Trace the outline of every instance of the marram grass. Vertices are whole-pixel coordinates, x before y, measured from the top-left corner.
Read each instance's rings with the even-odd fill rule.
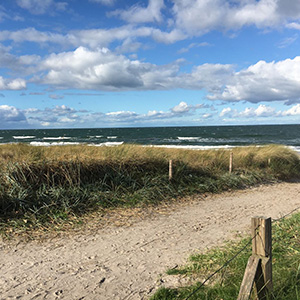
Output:
[[[116,147],[90,147],[85,145],[48,147],[35,147],[22,144],[16,145],[0,145],[0,231],[12,226],[31,228],[68,221],[72,217],[103,209],[118,207],[132,207],[157,204],[170,199],[194,193],[217,192],[237,188],[243,188],[259,183],[299,178],[300,170],[300,164],[298,154],[283,146],[243,147],[233,149],[234,164],[232,173],[228,174],[229,156],[229,151],[225,150],[196,151],[190,150],[167,149],[129,145],[124,145]],[[169,183],[168,174],[168,161],[173,159],[173,179]]]

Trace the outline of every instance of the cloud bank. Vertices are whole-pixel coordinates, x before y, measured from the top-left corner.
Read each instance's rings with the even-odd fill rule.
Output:
[[[24,128],[38,128],[42,127],[46,128],[50,127],[78,127],[87,126],[92,127],[112,124],[122,126],[128,124],[149,124],[158,122],[163,122],[171,119],[178,120],[187,116],[196,114],[196,111],[206,108],[201,104],[193,105],[189,105],[183,101],[166,111],[149,110],[147,113],[137,113],[133,111],[113,111],[105,113],[101,112],[93,112],[85,110],[81,110],[75,109],[66,105],[57,105],[51,108],[47,107],[44,109],[30,108],[22,110],[12,106],[4,105],[0,105],[0,128],[9,128],[15,126],[24,126]]]
[[[6,78],[0,75],[0,90],[17,90],[26,89],[27,81],[35,83],[48,85],[55,89],[73,89],[107,91],[123,91],[140,90],[138,91],[183,89],[192,90],[202,90],[207,92],[207,99],[232,102],[245,101],[253,103],[277,101],[283,101],[289,104],[298,103],[300,99],[300,56],[290,59],[267,62],[262,60],[244,69],[236,71],[235,66],[228,64],[205,64],[194,66],[190,72],[181,72],[181,67],[186,61],[178,60],[166,65],[158,65],[128,58],[124,55],[115,53],[106,48],[100,48],[93,50],[82,46],[72,51],[68,51],[41,57],[34,55],[27,55],[18,57],[9,53],[9,49],[2,47],[0,51],[4,55],[0,57],[1,64],[10,68],[16,74],[25,74],[28,78]]]
[[[193,115],[194,119],[191,124],[206,124],[207,120],[215,120],[220,117],[224,122],[250,122],[264,120],[271,120],[275,118],[279,120],[284,120],[288,117],[296,118],[300,116],[300,104],[297,104],[285,110],[276,110],[273,106],[261,104],[255,107],[248,107],[242,110],[234,109],[230,107],[225,107],[219,114],[214,108],[212,113],[206,112],[208,107],[202,104],[190,105],[183,101],[166,111],[156,110],[150,110],[146,113],[137,113],[133,111],[127,111],[95,112],[75,109],[66,105],[57,105],[53,107],[47,107],[43,109],[32,108],[24,109],[19,109],[13,106],[5,105],[0,105],[0,128],[4,129],[7,128],[55,128],[84,127],[111,126],[144,125],[158,124],[162,125],[166,122],[174,121],[174,124],[180,124],[184,118]]]

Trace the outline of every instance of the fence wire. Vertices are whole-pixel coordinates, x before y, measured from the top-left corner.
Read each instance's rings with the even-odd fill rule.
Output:
[[[288,213],[279,218],[275,219],[272,220],[272,224],[273,223],[277,222],[289,216],[295,212],[299,210],[300,210],[300,206],[294,209]]]
[[[224,263],[221,267],[211,274],[201,283],[199,287],[196,288],[193,292],[184,299],[187,300],[189,299],[199,291],[204,285],[204,284],[226,267],[228,265],[238,256],[250,245],[252,241],[256,236],[258,234],[257,230],[260,226],[259,224],[259,226],[255,228],[256,235],[250,238],[246,245],[240,249],[237,253]],[[272,220],[272,223],[274,223],[284,219],[292,214],[296,211],[300,210],[300,206],[299,206],[283,216],[279,218],[275,219]]]
[[[208,281],[215,275],[225,268],[228,265],[240,254],[251,244],[253,239],[255,238],[258,233],[257,230],[260,226],[260,225],[255,228],[256,235],[255,235],[251,238],[249,240],[244,247],[243,247],[234,255],[228,260],[218,269],[213,273],[206,278],[201,284],[201,285],[194,290],[185,300],[187,300],[199,291],[204,284]]]

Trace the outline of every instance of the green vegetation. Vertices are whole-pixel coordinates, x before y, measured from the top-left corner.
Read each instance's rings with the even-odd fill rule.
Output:
[[[273,297],[274,300],[296,300],[300,298],[300,212],[289,218],[273,224],[273,286],[274,284]],[[251,245],[249,245],[244,252],[243,252],[220,272],[213,277],[210,282],[199,289],[189,300],[228,300],[237,299],[247,261],[251,254]],[[222,248],[216,248],[204,254],[195,255],[191,256],[188,265],[174,270],[169,270],[168,274],[178,276],[187,276],[193,278],[194,282],[201,281],[220,267],[240,249],[244,247],[248,243],[250,238],[246,238],[238,243],[231,243]],[[201,285],[199,283],[192,286],[175,289],[160,288],[150,300],[166,300],[185,299],[190,295]]]
[[[249,147],[233,149],[234,161],[234,168],[232,174],[228,174],[229,151],[223,150],[199,151],[157,148],[126,145],[111,148],[107,147],[100,148],[85,146],[34,147],[28,145],[21,144],[17,145],[1,145],[0,150],[0,231],[5,232],[16,228],[24,230],[68,222],[85,214],[91,212],[118,207],[132,207],[157,204],[175,197],[196,193],[213,192],[218,192],[229,189],[243,188],[259,183],[290,179],[299,177],[300,171],[300,165],[298,155],[292,151],[282,146]],[[168,164],[169,159],[173,160],[174,167],[173,180],[169,183],[168,176]]]

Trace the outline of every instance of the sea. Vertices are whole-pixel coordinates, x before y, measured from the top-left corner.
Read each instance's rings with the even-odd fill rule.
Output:
[[[250,126],[206,126],[184,127],[153,127],[131,128],[98,128],[76,129],[48,129],[0,130],[0,144],[24,143],[36,146],[71,145],[86,144],[92,146],[114,146],[124,144],[136,144],[140,145],[173,148],[197,149],[200,150],[208,149],[229,148],[240,146],[275,144],[280,144],[288,146],[300,153],[300,125],[256,125]]]

